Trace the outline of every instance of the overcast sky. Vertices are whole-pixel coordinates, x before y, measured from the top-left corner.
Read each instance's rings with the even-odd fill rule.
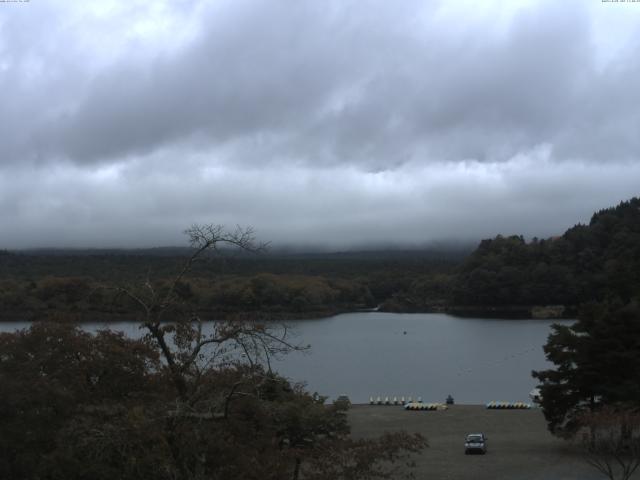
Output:
[[[501,233],[545,237],[562,233],[568,226],[588,221],[593,211],[640,194],[640,3],[614,3],[597,0],[512,1],[226,0],[132,0],[84,2],[32,0],[28,2],[0,2],[0,248],[157,246],[185,244],[182,231],[194,222],[254,226],[260,238],[276,245],[326,245],[331,248],[382,244],[417,245],[436,240],[486,238]]]

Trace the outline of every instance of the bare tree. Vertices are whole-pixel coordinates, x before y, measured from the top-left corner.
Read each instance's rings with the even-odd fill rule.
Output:
[[[302,348],[291,342],[286,327],[267,325],[250,320],[222,320],[203,322],[198,313],[181,294],[182,285],[195,263],[226,246],[250,252],[261,252],[266,245],[256,243],[252,230],[239,228],[231,232],[218,225],[194,225],[186,231],[193,251],[170,282],[153,281],[148,275],[141,285],[115,288],[137,305],[142,328],[146,330],[146,339],[160,354],[173,389],[159,408],[159,421],[162,425],[161,443],[170,451],[171,479],[236,478],[256,478],[256,469],[263,469],[267,478],[329,478],[316,476],[325,471],[333,478],[401,478],[390,471],[391,465],[426,447],[426,441],[419,435],[397,434],[379,439],[354,441],[350,439],[347,418],[338,407],[324,405],[324,399],[308,395],[300,385],[293,385],[272,372],[270,358]],[[304,464],[308,472],[303,477],[300,472]]]
[[[586,462],[611,480],[628,480],[640,465],[640,414],[637,409],[606,407],[602,409],[583,415],[580,421],[583,429],[580,442],[583,449]]]
[[[217,253],[221,248],[229,247],[248,252],[257,253],[264,251],[268,244],[257,243],[252,229],[238,227],[232,232],[219,225],[203,225],[193,224],[185,233],[193,250],[177,273],[167,285],[161,285],[148,275],[143,285],[116,287],[117,291],[131,299],[140,311],[142,328],[146,329],[148,339],[158,347],[169,371],[181,401],[193,404],[199,398],[198,390],[203,372],[215,366],[231,366],[238,363],[257,365],[262,362],[266,363],[267,370],[271,370],[270,357],[301,348],[289,342],[287,328],[283,325],[273,328],[251,320],[223,320],[207,323],[206,329],[197,311],[185,302],[178,291],[196,262],[205,259],[210,252]],[[240,385],[236,385],[230,394],[224,395],[224,402],[220,402],[220,407],[224,409],[230,398],[241,393]]]

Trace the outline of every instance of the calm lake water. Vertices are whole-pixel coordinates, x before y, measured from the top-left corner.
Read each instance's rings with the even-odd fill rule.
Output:
[[[442,402],[449,393],[459,403],[485,403],[489,401],[528,401],[528,394],[537,382],[530,376],[531,370],[548,368],[542,349],[554,321],[460,318],[442,314],[398,314],[373,312],[343,314],[323,319],[288,322],[299,344],[311,344],[311,349],[307,353],[295,352],[274,363],[274,369],[294,381],[306,381],[309,390],[334,398],[344,392],[356,403],[367,402],[370,396],[421,396],[425,402]],[[83,324],[89,330],[108,327],[135,336],[141,334],[136,325],[129,323],[93,324]],[[10,331],[29,326],[25,322],[0,323],[0,331]]]

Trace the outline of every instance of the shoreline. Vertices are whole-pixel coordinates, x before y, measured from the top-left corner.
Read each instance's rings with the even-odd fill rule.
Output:
[[[268,322],[319,320],[343,314],[358,313],[423,314],[430,314],[439,313],[461,318],[500,319],[507,320],[571,320],[576,318],[574,309],[564,310],[562,316],[552,315],[525,315],[525,311],[531,313],[531,307],[488,307],[484,308],[472,307],[460,307],[429,309],[413,309],[409,310],[395,309],[388,310],[378,307],[372,308],[333,308],[303,312],[283,311],[268,311],[264,312],[256,311],[240,311],[236,312],[209,310],[197,312],[201,318],[215,318],[221,320],[252,320]],[[133,323],[138,323],[142,321],[135,313],[92,311],[83,312],[73,311],[17,312],[5,311],[0,316],[0,323],[51,321],[74,323],[89,323],[93,322],[114,323],[128,322]]]

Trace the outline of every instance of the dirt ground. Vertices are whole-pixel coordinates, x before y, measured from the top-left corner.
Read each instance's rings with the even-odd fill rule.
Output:
[[[540,409],[522,410],[488,410],[484,406],[456,405],[445,411],[407,411],[398,406],[353,405],[349,414],[353,435],[357,437],[368,437],[380,435],[386,431],[404,430],[410,433],[416,432],[426,436],[430,446],[414,458],[418,467],[415,471],[417,479],[452,480],[494,480],[498,479],[521,480],[596,480],[605,478],[586,462],[579,452],[567,442],[554,438],[547,430],[544,418]],[[488,451],[486,455],[464,455],[464,435],[474,432],[484,432],[487,436]]]

